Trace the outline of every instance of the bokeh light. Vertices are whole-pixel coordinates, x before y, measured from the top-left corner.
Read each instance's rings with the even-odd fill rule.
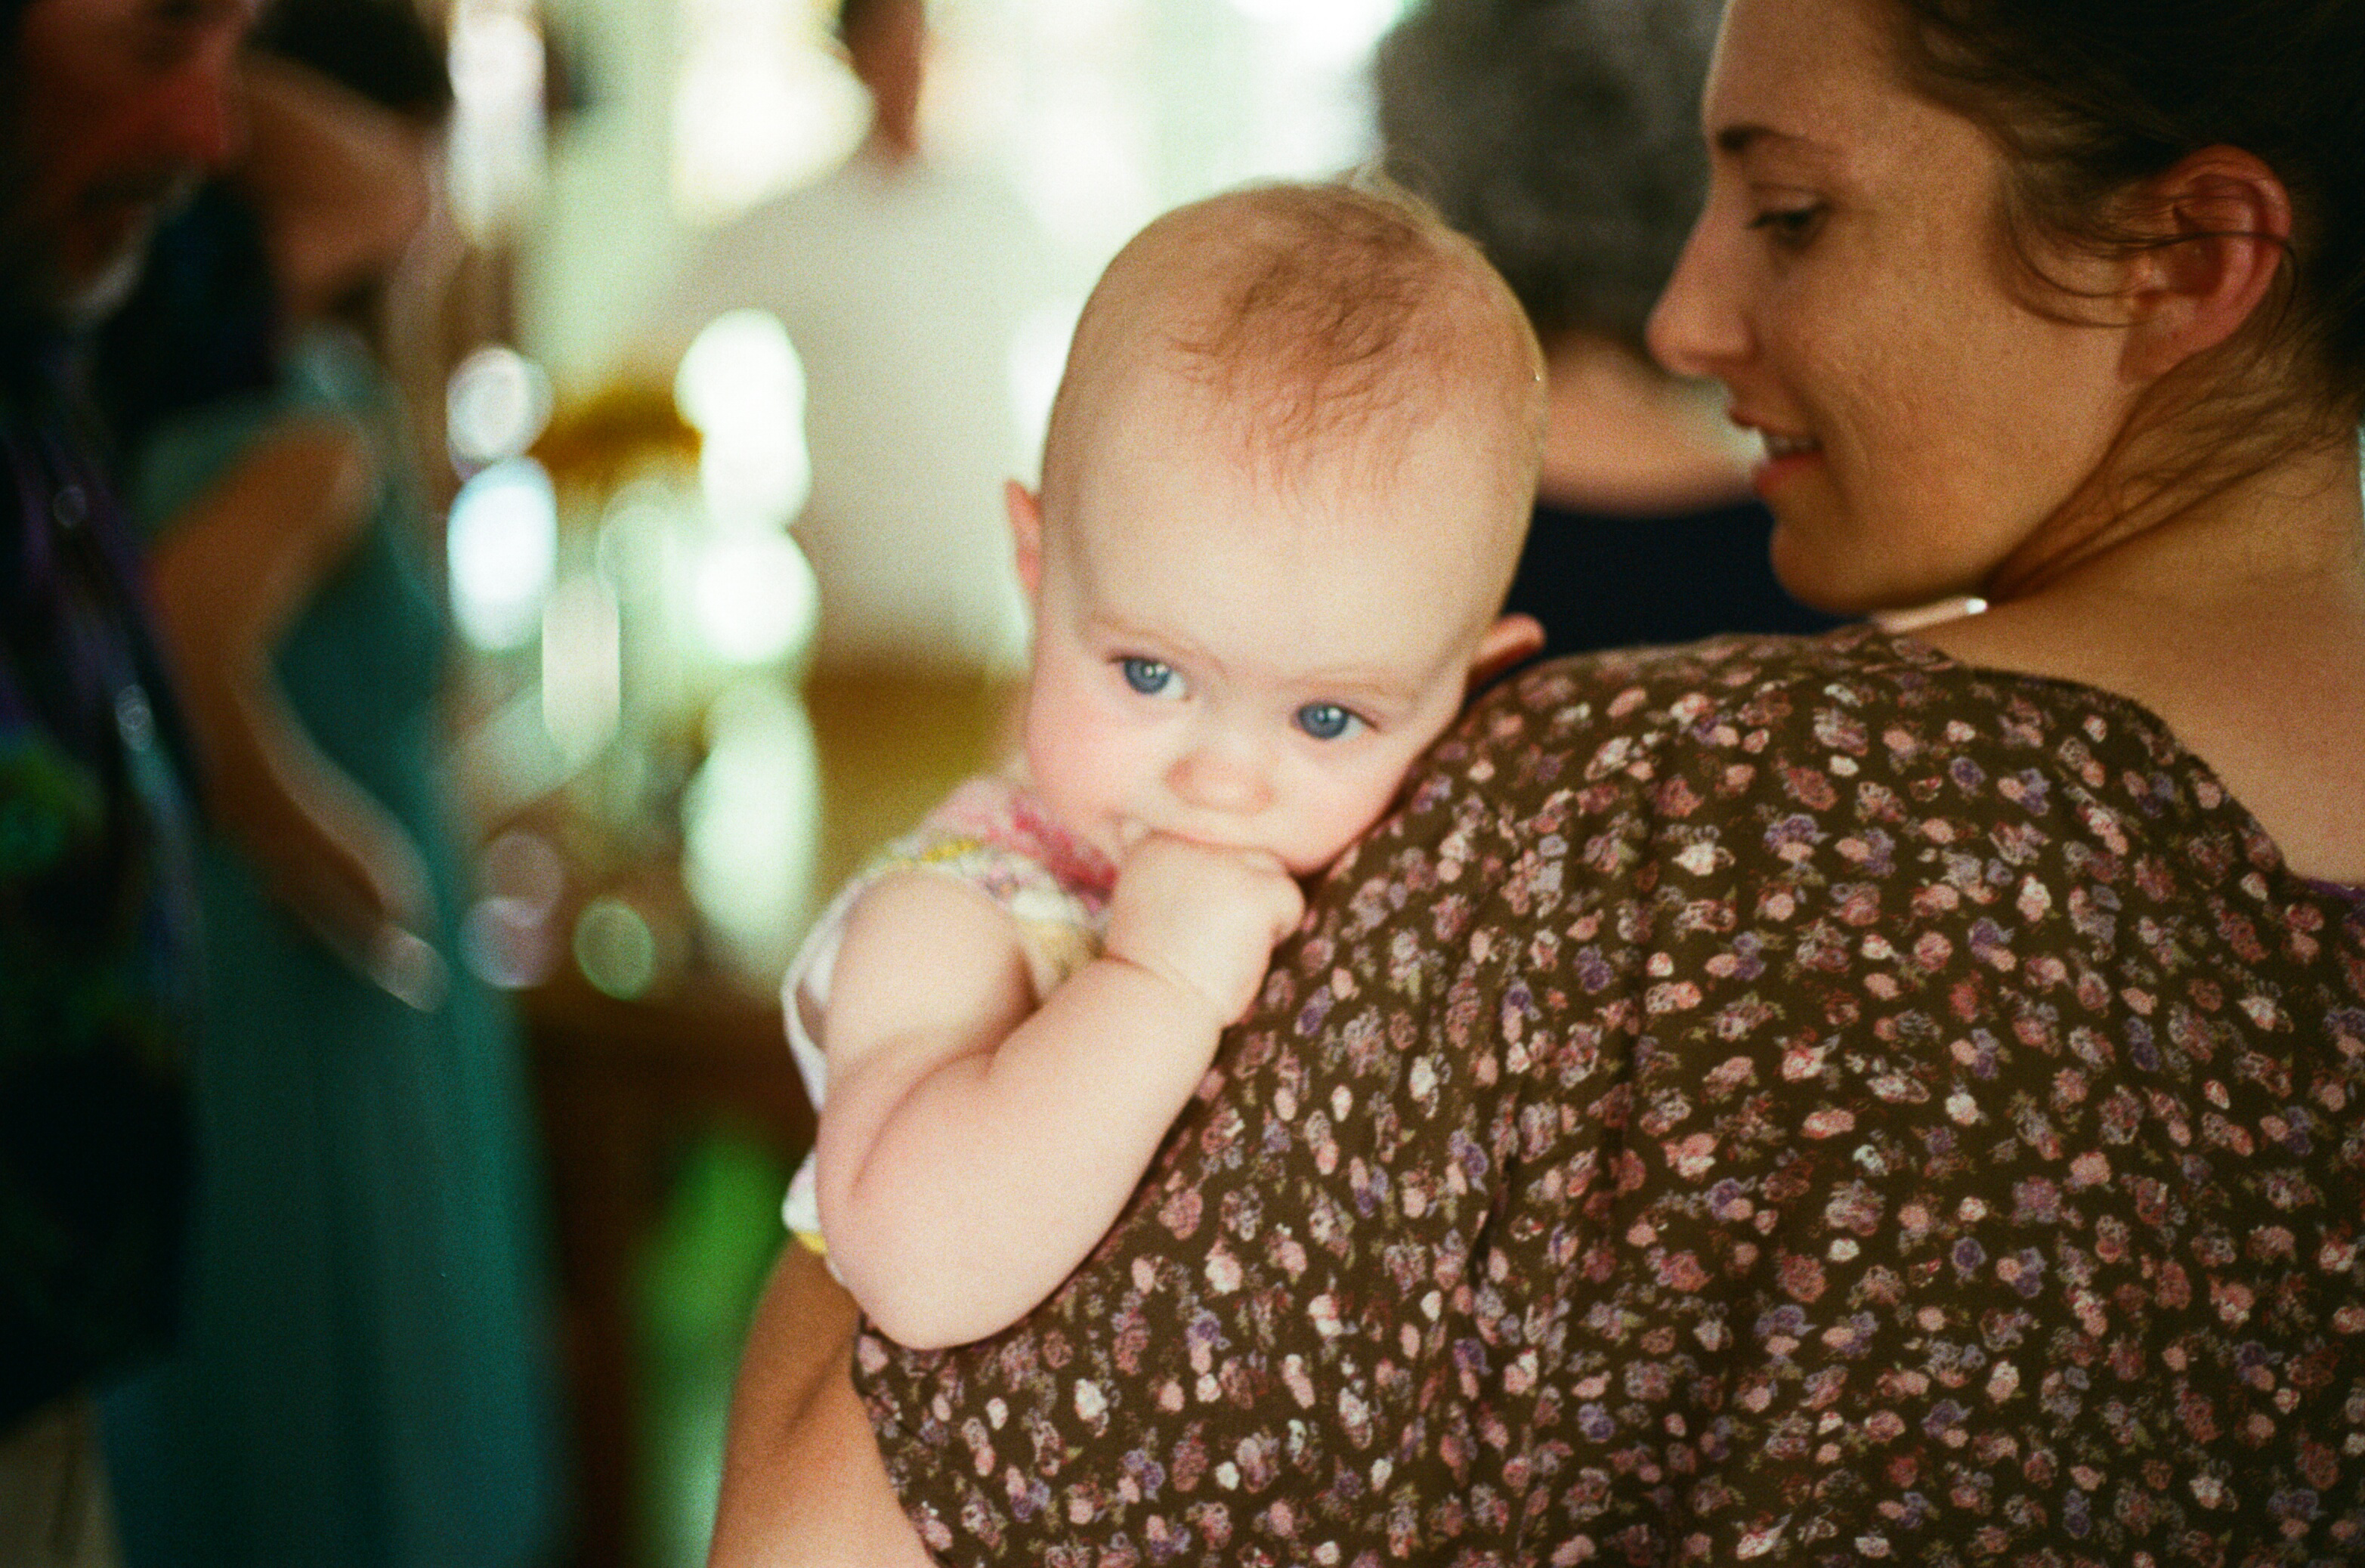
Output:
[[[472,352],[453,372],[446,388],[447,440],[454,459],[465,472],[523,454],[546,425],[553,407],[549,377],[537,364],[505,345],[493,344]]]
[[[565,865],[555,847],[542,834],[516,828],[496,837],[486,846],[481,861],[481,880],[488,896],[503,899],[537,920],[545,918],[555,910],[566,889]]]
[[[487,467],[465,483],[452,504],[446,540],[454,615],[463,635],[478,648],[495,652],[521,645],[536,633],[555,574],[557,550],[556,498],[548,475],[531,458],[513,458]]]
[[[719,539],[708,546],[698,566],[692,588],[693,609],[701,638],[718,655],[739,664],[767,664],[803,651],[810,645],[817,625],[819,602],[816,578],[801,551],[785,535],[751,533]]]
[[[606,896],[589,901],[577,920],[572,946],[577,963],[585,979],[606,995],[631,1001],[647,993],[658,976],[658,943],[648,919],[633,904],[620,898]]]
[[[802,509],[811,487],[811,463],[803,434],[805,380],[801,360],[778,318],[767,310],[743,309],[723,313],[702,330],[679,364],[674,394],[680,415],[701,433],[701,483],[709,513],[721,527],[784,526]]]
[[[711,712],[709,754],[683,796],[684,880],[696,908],[726,956],[763,991],[776,990],[808,908],[817,860],[820,795],[818,758],[811,723],[802,708],[775,681],[753,677],[723,692]]]
[[[617,602],[605,583],[592,574],[570,577],[551,594],[542,620],[542,686],[544,719],[548,731],[570,766],[577,766],[596,754],[616,732],[622,703],[621,627]]]
[[[448,21],[448,60],[454,98],[446,139],[451,208],[465,233],[479,240],[489,238],[517,216],[541,180],[544,149],[543,109],[545,57],[541,31],[523,0],[457,0]]]
[[[484,849],[479,867],[482,894],[465,916],[461,935],[464,960],[484,981],[502,989],[524,989],[543,983],[555,969],[559,951],[553,926],[566,887],[565,866],[555,846],[539,833],[515,828],[496,837]]]
[[[475,902],[465,917],[462,931],[463,956],[470,969],[488,983],[503,990],[522,990],[541,984],[555,968],[556,950],[548,924],[510,901],[489,896]]]
[[[644,483],[626,487],[610,498],[604,510],[594,550],[597,572],[621,602],[631,603],[657,598],[666,592],[683,522],[680,495],[660,485]]]

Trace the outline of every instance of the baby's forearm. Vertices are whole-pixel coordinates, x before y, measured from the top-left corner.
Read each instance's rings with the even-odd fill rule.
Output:
[[[1161,976],[1106,957],[1078,971],[991,1052],[963,1054],[926,1073],[863,1135],[843,1142],[825,1117],[821,1147],[821,1197],[833,1262],[873,1321],[890,1337],[918,1348],[966,1342],[999,1331],[1048,1295],[1107,1231],[1211,1061],[1223,1022],[1203,999]]]

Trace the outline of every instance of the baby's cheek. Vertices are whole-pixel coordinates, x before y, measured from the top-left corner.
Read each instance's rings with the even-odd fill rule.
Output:
[[[1046,714],[1031,718],[1026,733],[1026,756],[1030,782],[1056,814],[1063,816],[1082,806],[1081,790],[1089,784],[1090,773],[1078,766],[1082,750],[1075,726],[1060,724]]]
[[[1053,722],[1028,730],[1029,764],[1035,787],[1058,817],[1072,830],[1093,834],[1106,825],[1100,818],[1129,816],[1142,808],[1146,777],[1155,766],[1141,734],[1122,725],[1097,722],[1090,709],[1078,706],[1052,717]],[[1104,852],[1115,847],[1103,843]]]
[[[1384,815],[1393,800],[1401,769],[1392,768],[1373,778],[1359,778],[1337,790],[1312,812],[1305,827],[1305,841],[1282,857],[1296,876],[1310,876],[1324,869]]]
[[[1089,766],[1095,758],[1076,733],[1051,734],[1030,748],[1030,762],[1037,789],[1061,816],[1088,812],[1100,805],[1111,778],[1108,770]]]

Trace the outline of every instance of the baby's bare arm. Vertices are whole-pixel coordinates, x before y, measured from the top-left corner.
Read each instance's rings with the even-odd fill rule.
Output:
[[[1009,918],[970,888],[920,874],[891,879],[866,896],[850,919],[833,978],[825,1036],[831,1082],[819,1140],[818,1193],[834,1263],[867,1312],[889,1337],[920,1348],[970,1341],[1003,1328],[1051,1293],[1106,1231],[1207,1066],[1220,1033],[1253,999],[1272,944],[1295,923],[1302,900],[1277,864],[1160,839],[1129,857],[1112,913],[1109,952],[1075,974],[1029,1016],[1025,965]]]

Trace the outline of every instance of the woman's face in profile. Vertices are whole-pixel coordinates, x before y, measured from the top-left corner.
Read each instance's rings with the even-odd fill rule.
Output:
[[[2002,156],[1973,121],[1907,91],[1892,61],[1891,17],[1881,0],[1732,0],[1704,103],[1713,175],[1708,203],[1651,327],[1653,349],[1673,369],[1726,382],[1735,421],[1765,438],[1757,487],[1777,517],[1773,562],[1786,587],[1806,602],[1844,613],[1910,605],[1978,589],[2007,557],[2044,546],[2122,430],[2136,389],[2120,375],[2120,331],[2044,314],[2001,230]],[[2061,281],[2101,285],[2094,263],[2043,255],[2047,274]]]

